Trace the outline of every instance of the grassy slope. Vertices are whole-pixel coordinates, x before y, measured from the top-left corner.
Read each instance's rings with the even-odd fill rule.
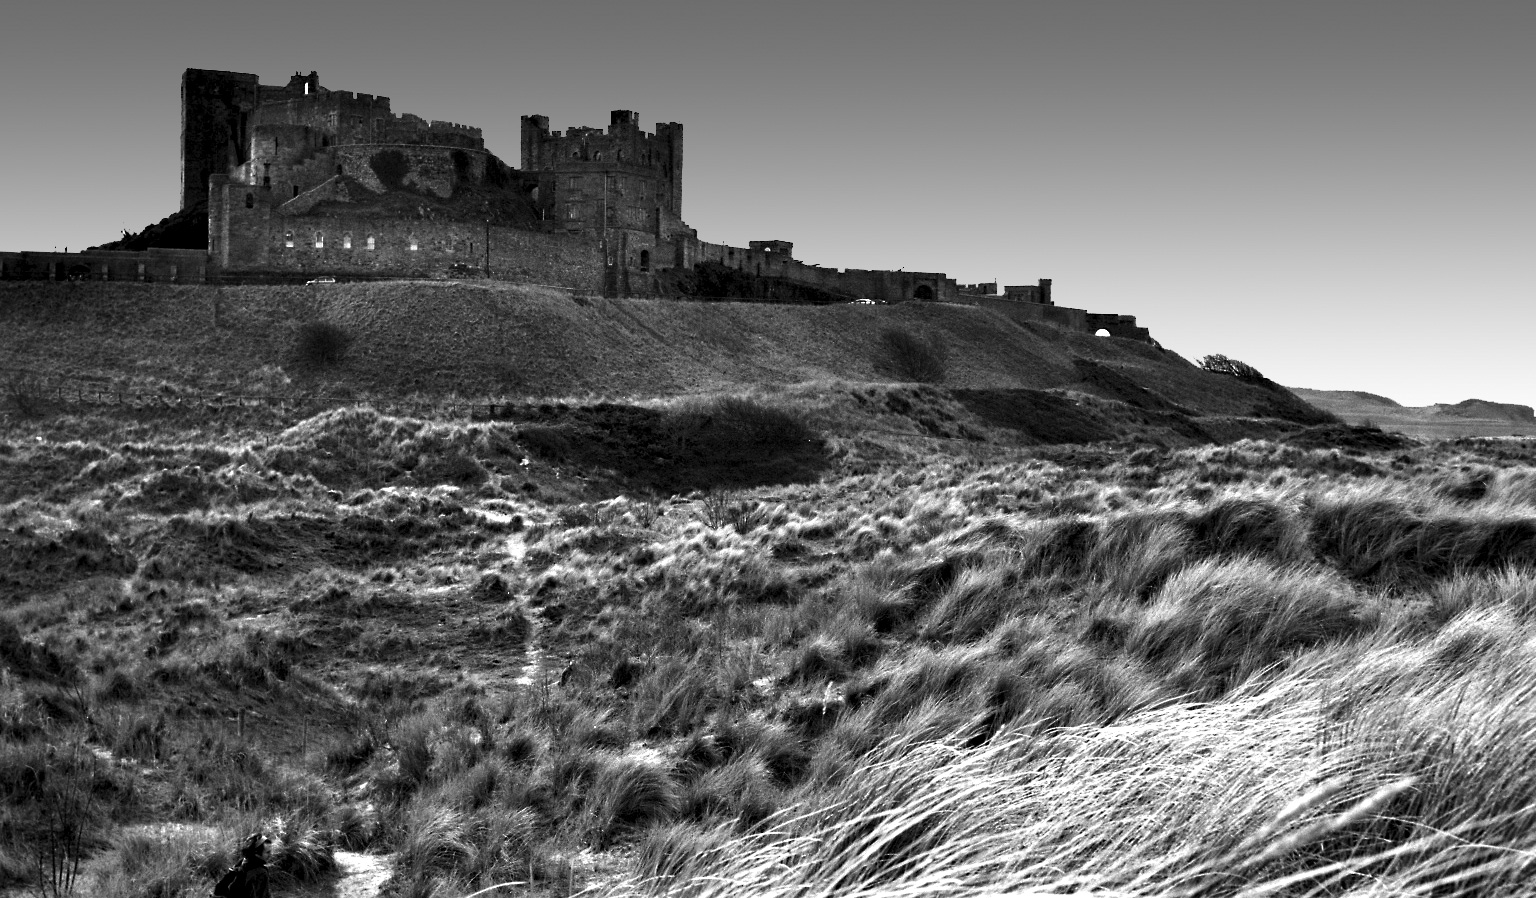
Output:
[[[1094,360],[1157,392],[1159,398],[1204,415],[1252,415],[1273,399],[1261,390],[1198,370],[1175,355],[1136,343],[1023,326],[969,306],[935,305],[794,307],[758,304],[703,304],[656,300],[575,299],[561,291],[454,283],[341,284],[330,288],[268,287],[207,288],[128,284],[0,285],[0,350],[8,367],[166,382],[200,388],[255,392],[264,366],[288,366],[294,331],[302,321],[325,318],[343,325],[357,337],[352,355],[327,384],[371,395],[454,392],[471,395],[569,395],[652,396],[702,392],[749,385],[827,380],[876,381],[879,334],[886,328],[903,327],[947,347],[949,387],[1105,390],[1084,381],[1076,360]]]
[[[692,499],[570,503],[526,487],[559,476],[506,424],[405,421],[362,410],[335,410],[254,440],[126,438],[115,419],[13,422],[0,437],[0,664],[0,801],[0,885],[26,881],[34,815],[81,793],[43,791],[28,772],[45,765],[62,789],[101,781],[88,894],[199,895],[241,830],[286,825],[285,852],[321,837],[394,851],[401,894],[457,895],[531,873],[545,896],[604,879],[611,867],[708,872],[678,894],[891,894],[958,895],[1093,886],[1115,894],[1232,894],[1269,878],[1459,828],[1478,845],[1519,845],[1536,818],[1529,752],[1535,633],[1536,485],[1531,444],[1402,447],[1371,454],[1258,443],[1178,449],[1053,448],[972,460],[945,454],[859,471],[847,464],[818,481]],[[798,822],[825,852],[781,854],[792,842],[758,839],[753,824],[775,810],[815,812]],[[1393,868],[1424,878],[1476,854],[1440,842]],[[958,737],[982,753],[902,756],[891,743]],[[1375,817],[1352,809],[1409,776],[1421,787]],[[167,821],[207,833],[136,841],[135,831]],[[1518,872],[1519,856],[1487,848],[1503,877]],[[111,753],[111,765],[69,760],[75,747]],[[1477,879],[1459,894],[1521,894]],[[836,810],[836,801],[891,813],[877,820]],[[295,861],[286,875],[324,881]],[[702,850],[742,835],[721,857]],[[527,689],[513,684],[541,656]]]

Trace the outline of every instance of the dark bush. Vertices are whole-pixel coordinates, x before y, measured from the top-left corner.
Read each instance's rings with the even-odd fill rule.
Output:
[[[890,328],[881,332],[879,353],[876,360],[876,369],[906,382],[935,384],[942,382],[946,374],[946,354],[941,343],[932,339],[925,340],[904,329]]]
[[[32,419],[43,417],[48,408],[44,383],[39,377],[23,374],[14,374],[7,383],[5,396],[6,405],[11,412],[23,418]]]
[[[1273,383],[1256,369],[1246,363],[1218,354],[1212,354],[1202,358],[1199,363],[1204,370],[1235,377],[1245,382],[1264,385]]]
[[[336,364],[343,360],[353,341],[352,334],[335,323],[323,321],[312,321],[301,325],[297,334],[294,353],[297,360],[302,364],[322,366]]]

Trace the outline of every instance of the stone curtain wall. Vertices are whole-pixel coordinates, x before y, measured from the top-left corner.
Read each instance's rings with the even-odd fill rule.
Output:
[[[995,311],[1021,323],[1046,323],[1072,330],[1091,334],[1093,329],[1088,327],[1088,313],[1084,310],[1058,306],[1048,306],[1037,302],[1012,300],[1001,297],[967,296],[964,301]]]
[[[772,249],[775,241],[758,241],[758,247],[743,248],[692,240],[687,247],[686,264],[690,267],[700,262],[713,262],[754,275],[781,278],[849,296],[896,302],[918,298],[919,288],[926,287],[931,295],[921,298],[942,301],[958,301],[959,293],[956,283],[942,273],[824,268],[799,261]]]
[[[183,283],[203,283],[207,278],[207,255],[199,250],[150,249],[145,251],[116,251],[100,250],[77,253],[47,252],[0,252],[0,279],[77,280]]]

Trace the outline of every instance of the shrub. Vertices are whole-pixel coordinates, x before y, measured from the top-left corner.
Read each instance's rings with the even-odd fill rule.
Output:
[[[636,759],[621,759],[605,766],[593,786],[589,797],[593,839],[599,847],[610,845],[616,837],[649,824],[667,820],[675,813],[679,805],[678,789],[667,771],[654,763]]]
[[[336,364],[342,361],[353,342],[353,336],[340,325],[325,321],[309,321],[300,326],[295,339],[294,356],[298,363],[315,366],[324,366]]]
[[[649,831],[638,848],[635,866],[635,877],[642,881],[672,881],[683,882],[693,877],[695,870],[713,863],[718,864],[723,856],[731,847],[729,830],[718,827],[703,828],[688,824],[674,824],[655,828]]]
[[[23,418],[30,419],[41,418],[46,412],[48,407],[43,381],[36,376],[18,373],[11,376],[6,385],[5,399],[9,410]]]
[[[690,404],[672,413],[668,425],[673,441],[709,457],[718,458],[746,459],[776,452],[790,452],[802,449],[818,436],[796,412],[746,397],[723,396]]]
[[[1199,363],[1201,368],[1207,371],[1231,376],[1248,383],[1267,385],[1273,383],[1256,369],[1246,363],[1218,354],[1212,354],[1202,358]]]
[[[934,339],[925,340],[904,329],[890,328],[882,331],[876,363],[876,369],[907,382],[936,384],[943,381],[947,371],[946,353],[941,343]]]

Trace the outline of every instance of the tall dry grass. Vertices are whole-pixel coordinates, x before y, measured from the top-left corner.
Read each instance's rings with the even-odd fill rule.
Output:
[[[1082,726],[1001,738],[971,749],[951,740],[888,740],[847,777],[801,795],[801,803],[742,837],[716,829],[660,831],[644,844],[637,873],[609,894],[706,895],[1242,895],[1525,895],[1536,858],[1529,837],[1536,824],[1536,768],[1531,765],[1536,724],[1536,629],[1501,607],[1470,611],[1436,638],[1402,640],[1388,634],[1360,643],[1351,651],[1318,651],[1277,679],[1208,704],[1183,704],[1136,713],[1112,726]]]

